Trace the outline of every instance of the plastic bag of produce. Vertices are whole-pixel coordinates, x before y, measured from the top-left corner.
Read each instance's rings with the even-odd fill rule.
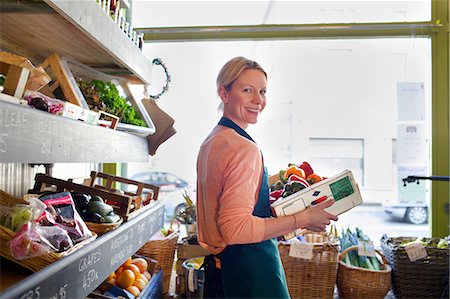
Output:
[[[73,243],[68,234],[63,228],[56,226],[42,226],[35,222],[28,222],[21,227],[21,228],[14,238],[10,241],[9,246],[13,257],[18,260],[26,259],[46,254],[52,252],[61,252],[73,247]]]
[[[15,232],[19,231],[22,225],[30,221],[33,222],[40,216],[41,216],[46,207],[45,204],[36,198],[29,198],[29,204],[16,204],[11,207],[1,206],[0,215],[0,225],[1,225]]]
[[[41,225],[48,226],[58,226],[66,230],[74,243],[80,242],[93,236],[91,231],[88,228],[77,211],[73,200],[69,192],[60,192],[62,193],[51,194],[40,197],[39,199],[44,202],[47,207],[43,215],[38,220]]]
[[[45,111],[53,114],[62,115],[64,108],[64,101],[57,99],[49,97],[39,92],[26,90],[23,97],[28,103],[28,105],[36,109]]]

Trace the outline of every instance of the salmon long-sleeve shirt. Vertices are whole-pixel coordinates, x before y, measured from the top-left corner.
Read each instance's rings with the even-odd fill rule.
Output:
[[[197,167],[197,214],[198,236],[199,243],[212,254],[218,254],[228,245],[262,242],[265,234],[265,222],[264,218],[253,216],[252,213],[257,202],[259,190],[263,169],[262,155],[257,145],[236,133],[233,129],[217,125],[203,143],[198,154]]]

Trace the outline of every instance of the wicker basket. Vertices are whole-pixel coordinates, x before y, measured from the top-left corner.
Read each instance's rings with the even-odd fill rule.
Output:
[[[0,225],[0,255],[5,258],[10,260],[18,264],[35,272],[40,270],[51,264],[56,261],[72,253],[81,247],[89,243],[94,240],[97,236],[95,232],[93,232],[93,236],[77,244],[73,247],[66,251],[59,253],[51,253],[43,255],[22,260],[17,260],[12,257],[9,246],[9,242],[15,237],[16,233],[9,229]],[[17,198],[1,190],[0,191],[0,205],[11,207],[17,204],[29,204],[25,199]]]
[[[377,298],[384,299],[391,287],[391,268],[388,264],[388,262],[384,256],[380,251],[375,250],[377,254],[381,257],[383,263],[380,271],[366,269],[349,265],[342,261],[344,257],[349,251],[358,250],[358,246],[351,246],[343,251],[339,256],[338,272],[337,277],[337,286],[339,294],[339,298],[345,299],[346,298]]]
[[[151,258],[156,260],[157,264],[156,268],[163,270],[163,279],[162,288],[164,294],[168,293],[169,289],[170,281],[174,263],[175,252],[177,241],[179,237],[179,231],[176,231],[171,234],[165,238],[160,240],[151,240],[147,242],[144,246],[139,249],[136,254]]]
[[[123,221],[123,218],[120,218],[120,220],[114,223],[101,223],[85,222],[85,223],[89,229],[93,232],[98,233],[96,234],[100,235],[104,234],[115,229],[121,225]]]
[[[406,252],[405,247],[399,245],[403,242],[410,242],[416,240],[416,237],[401,237],[389,238],[385,235],[381,239],[381,245],[383,252],[392,268],[392,286],[394,294],[397,298],[439,298],[442,292],[449,274],[449,248],[441,248],[426,247],[427,254],[427,258],[422,259],[411,262]]]
[[[319,244],[314,244],[313,249],[313,258],[308,260],[289,256],[290,244],[280,242],[278,247],[285,272],[289,291],[291,298],[333,298],[334,289],[336,281],[339,251],[337,245],[327,243]]]

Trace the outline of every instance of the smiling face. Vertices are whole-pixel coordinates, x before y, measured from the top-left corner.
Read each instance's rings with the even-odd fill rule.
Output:
[[[223,115],[233,121],[242,128],[246,129],[249,124],[254,124],[257,122],[259,114],[262,112],[266,105],[266,90],[267,80],[265,75],[262,71],[255,69],[244,69],[239,75],[236,80],[232,83],[231,88],[220,87],[219,94],[224,105],[224,111]]]

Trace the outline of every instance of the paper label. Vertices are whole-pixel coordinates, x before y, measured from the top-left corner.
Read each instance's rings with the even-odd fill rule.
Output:
[[[313,255],[313,245],[312,243],[304,242],[292,242],[290,246],[289,256],[294,257],[310,260],[308,259],[312,259]]]
[[[426,249],[423,245],[422,243],[413,243],[405,247],[408,257],[411,260],[409,261],[414,261],[422,259],[427,257],[427,254]]]
[[[373,241],[366,241],[358,240],[358,255],[360,256],[364,256],[375,257],[375,249],[373,243]]]

